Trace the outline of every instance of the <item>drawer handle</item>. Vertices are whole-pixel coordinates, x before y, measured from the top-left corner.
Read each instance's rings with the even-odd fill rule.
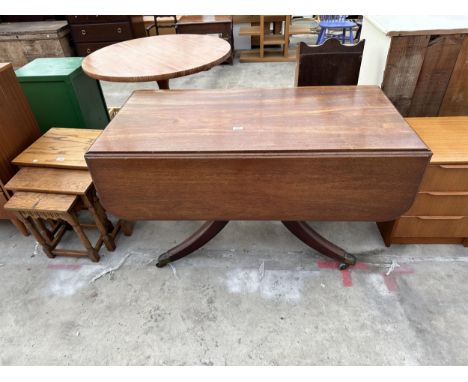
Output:
[[[447,169],[468,169],[468,165],[438,165],[442,168]]]
[[[122,33],[122,28],[120,27],[117,28],[117,33],[120,33],[118,34]]]
[[[82,29],[84,30],[81,30],[81,33],[83,36],[86,35],[86,30]]]
[[[91,53],[91,49],[89,48],[87,48],[86,51],[88,54]]]
[[[442,217],[438,216],[417,216],[418,219],[423,220],[460,220],[464,218],[464,216],[451,216],[445,217],[447,216]]]

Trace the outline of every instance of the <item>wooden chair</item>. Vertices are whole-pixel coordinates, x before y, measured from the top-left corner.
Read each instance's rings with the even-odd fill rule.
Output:
[[[338,30],[341,31],[341,37],[343,44],[348,39],[350,43],[354,43],[354,39],[352,29],[358,25],[354,22],[347,19],[347,15],[321,15],[319,25],[321,29],[320,30],[317,40],[317,44],[322,44],[326,39],[335,37],[337,36],[332,34],[328,31]],[[348,38],[346,36],[346,32],[348,32]]]
[[[177,23],[177,16],[175,15],[154,15],[154,23],[150,25],[146,28],[146,32],[147,36],[150,36],[150,33],[151,29],[155,28],[155,35],[159,35],[160,33],[160,29],[164,28],[169,29],[173,29],[176,27]]]
[[[357,45],[343,45],[336,39],[327,39],[324,44],[316,46],[310,46],[302,42],[297,46],[297,60],[295,86],[320,86],[343,85],[356,85],[358,80],[365,40],[360,41]]]

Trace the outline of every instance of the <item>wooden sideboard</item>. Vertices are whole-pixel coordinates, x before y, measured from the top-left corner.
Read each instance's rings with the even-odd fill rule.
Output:
[[[71,34],[78,56],[85,56],[101,48],[114,43],[135,38],[131,17],[123,15],[102,15],[98,16],[84,15],[74,15],[72,16],[67,16],[68,23],[70,24]]]
[[[434,117],[432,118],[406,118],[408,122],[433,152],[433,156],[423,178],[418,194],[411,208],[397,220],[378,224],[380,230],[387,246],[396,243],[404,244],[415,243],[427,244],[448,243],[461,243],[468,247],[468,117]]]
[[[4,190],[3,186],[17,171],[16,167],[11,164],[12,160],[38,138],[40,134],[37,122],[33,114],[26,98],[17,80],[11,63],[0,63],[0,218],[4,219],[6,218],[11,220],[23,234],[27,234],[27,230],[19,221],[4,210],[3,206],[10,195]]]
[[[404,117],[468,116],[468,34],[468,16],[387,16],[364,16],[361,38],[366,40],[358,85],[378,85]]]

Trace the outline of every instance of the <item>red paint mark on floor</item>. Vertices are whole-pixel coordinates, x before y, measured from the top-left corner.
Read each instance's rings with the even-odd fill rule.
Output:
[[[382,274],[386,286],[389,292],[393,292],[393,293],[398,291],[398,285],[396,280],[398,276],[403,275],[409,275],[414,273],[414,269],[408,266],[404,265],[396,268],[388,275],[385,273]]]
[[[342,277],[342,282],[344,287],[351,287],[352,283],[351,270],[368,270],[370,266],[366,263],[358,262],[357,264],[346,269],[340,272]],[[320,260],[316,262],[319,269],[338,269],[339,263],[335,261],[330,261]]]
[[[389,292],[393,292],[393,293],[398,291],[397,277],[401,275],[408,275],[414,273],[414,268],[404,265],[394,269],[391,274],[387,276],[385,272],[382,275],[386,286]],[[352,287],[352,280],[351,271],[360,270],[370,270],[369,264],[360,262],[357,262],[356,265],[350,267],[340,272],[342,277],[342,282],[344,287]],[[320,260],[316,262],[319,269],[334,269],[338,270],[339,263],[335,261]]]
[[[319,260],[321,261],[317,261],[317,264],[318,268],[323,269],[338,269],[338,264],[337,262],[327,261]]]
[[[392,275],[386,276],[384,273],[383,277],[385,284],[389,292],[397,292],[398,290],[398,286],[395,277]]]
[[[346,287],[350,287],[352,286],[352,282],[351,273],[349,269],[344,269],[346,270],[341,271],[343,286]]]
[[[70,270],[77,270],[81,268],[81,265],[79,264],[48,264],[47,268],[51,269]]]
[[[323,269],[338,269],[339,263],[340,262],[333,261],[329,261],[319,260],[321,261],[317,261],[317,264],[318,268]],[[368,270],[370,266],[366,263],[358,262],[353,266],[351,266],[347,269],[352,270],[354,269],[359,270]]]
[[[408,266],[401,266],[397,268],[391,273],[394,274],[410,274],[414,273],[414,269]]]

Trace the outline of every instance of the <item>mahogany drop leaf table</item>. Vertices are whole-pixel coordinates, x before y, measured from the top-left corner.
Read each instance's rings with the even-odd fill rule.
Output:
[[[346,221],[387,221],[397,218],[411,206],[431,155],[430,151],[398,113],[379,88],[374,86],[336,86],[276,89],[188,90],[137,90],[91,147],[86,155],[88,166],[104,207],[114,215],[130,220],[207,220],[205,224],[188,239],[159,257],[158,267],[190,254],[210,240],[231,220],[281,220],[287,228],[302,241],[319,252],[338,261],[341,269],[356,263],[356,258],[315,232],[306,222],[311,220]]]

